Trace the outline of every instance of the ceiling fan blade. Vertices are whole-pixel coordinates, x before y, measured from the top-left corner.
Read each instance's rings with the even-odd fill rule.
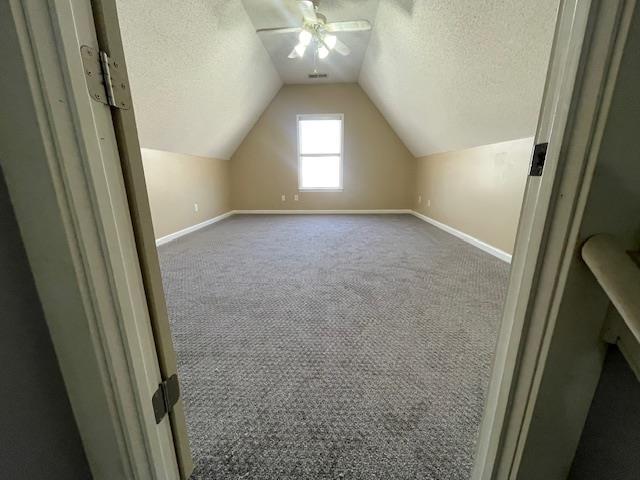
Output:
[[[339,39],[337,39],[336,42],[335,46],[333,48],[335,51],[344,56],[346,56],[350,54],[351,53],[351,49]]]
[[[318,19],[315,12],[315,8],[313,2],[309,0],[299,0],[298,5],[300,10],[306,23],[318,23]]]
[[[289,59],[303,58],[306,48],[306,46],[302,45],[302,46],[298,44],[293,49],[288,56]]]
[[[290,54],[288,56],[289,59],[292,59],[299,58],[299,56],[295,48],[290,52]]]
[[[274,28],[263,28],[255,30],[257,33],[276,34],[297,33],[301,31],[301,27],[278,27]]]
[[[353,21],[348,21],[334,22],[326,24],[324,28],[327,32],[349,32],[366,31],[371,30],[372,27],[369,21],[365,20],[357,20]]]

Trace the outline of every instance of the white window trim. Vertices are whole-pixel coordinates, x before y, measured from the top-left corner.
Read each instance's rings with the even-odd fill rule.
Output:
[[[333,114],[299,114],[296,116],[297,152],[298,186],[298,190],[304,192],[343,192],[343,174],[344,152],[344,114],[340,113]],[[301,163],[300,134],[300,120],[326,120],[329,119],[339,119],[341,123],[340,141],[341,153],[304,154],[304,156],[339,156],[339,187],[335,187],[321,188],[323,187],[303,188],[301,182]]]

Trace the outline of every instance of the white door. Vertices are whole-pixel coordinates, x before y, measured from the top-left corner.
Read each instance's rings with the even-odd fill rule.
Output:
[[[172,346],[141,167],[141,161],[133,110],[117,110],[97,101],[89,86],[96,71],[85,67],[82,46],[104,51],[113,58],[124,60],[114,0],[6,0],[0,6],[0,53],[4,62],[0,82],[3,104],[15,114],[0,130],[0,159],[69,398],[93,477],[97,479],[166,479],[189,478],[192,467],[182,403],[178,398],[169,415],[156,415],[165,399],[157,394],[159,387],[176,373],[175,353]]]

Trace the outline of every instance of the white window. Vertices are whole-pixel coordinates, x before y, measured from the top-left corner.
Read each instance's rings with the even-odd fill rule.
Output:
[[[297,115],[298,133],[298,146],[299,190],[328,191],[342,191],[342,159],[343,137],[343,114],[324,114],[322,115]]]

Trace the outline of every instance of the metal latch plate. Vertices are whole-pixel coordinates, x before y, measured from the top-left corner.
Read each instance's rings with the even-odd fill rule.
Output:
[[[159,384],[158,388],[152,397],[152,403],[157,425],[162,420],[167,413],[171,412],[174,406],[177,402],[179,400],[180,394],[179,384],[177,374],[174,374],[166,380]]]
[[[81,46],[81,54],[85,75],[90,96],[97,101],[111,106],[117,108],[127,110],[131,108],[131,98],[125,74],[121,64],[109,57],[103,52],[85,45]]]
[[[543,172],[546,159],[546,155],[547,151],[548,143],[541,143],[535,145],[529,173],[530,176],[541,176]]]

